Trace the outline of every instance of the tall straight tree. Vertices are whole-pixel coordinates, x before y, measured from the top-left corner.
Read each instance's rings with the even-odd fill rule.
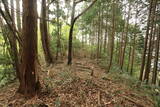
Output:
[[[111,68],[113,59],[114,43],[115,33],[115,11],[116,13],[115,6],[116,8],[115,4],[116,6],[115,0],[113,0],[112,7],[112,32],[111,36],[110,45],[109,44],[110,48],[109,46],[110,53],[110,57],[109,64],[107,70],[107,72],[109,72]]]
[[[159,30],[158,31],[159,33],[157,34],[156,45],[155,50],[155,54],[154,65],[152,77],[152,84],[156,84],[157,76],[158,62],[159,57],[159,53],[160,49],[159,51],[160,48],[160,26],[158,26]]]
[[[123,47],[121,59],[121,63],[120,67],[123,72],[123,70],[124,62],[126,49],[127,45],[128,35],[129,23],[131,11],[131,3],[129,0],[129,8],[128,15],[127,19],[126,28],[125,34]]]
[[[20,68],[21,73],[21,77],[20,84],[18,92],[19,92],[25,95],[26,96],[31,97],[35,96],[39,89],[40,85],[37,73],[38,73],[37,60],[37,16],[38,18],[37,11],[37,0],[23,0],[23,42],[22,51],[22,55],[21,69]]]
[[[56,3],[57,12],[56,10],[57,16],[57,34],[56,32],[57,36],[57,49],[56,56],[56,60],[58,60],[58,57],[61,49],[60,49],[61,47],[60,38],[61,40],[60,35],[60,29],[61,31],[60,27],[61,27],[60,23],[60,19],[58,18],[60,18],[60,14],[59,9],[60,11],[59,2],[58,0]]]
[[[151,65],[152,56],[153,46],[153,42],[155,34],[153,29],[154,29],[155,18],[155,14],[157,2],[157,0],[153,0],[153,6],[152,4],[153,7],[151,11],[151,28],[149,41],[148,48],[147,59],[145,71],[144,79],[144,81],[145,79],[148,84],[150,71]]]
[[[48,45],[50,45],[48,32],[47,25],[47,21],[45,20],[46,18],[46,0],[42,0],[42,6],[41,10],[42,8],[41,13],[42,18],[40,22],[41,38],[43,49],[46,62],[48,65],[52,63],[53,63],[53,57],[51,53],[50,46]]]
[[[146,55],[148,42],[149,33],[150,29],[151,20],[151,16],[153,5],[152,7],[153,3],[153,0],[150,0],[149,8],[149,12],[147,24],[146,36],[145,37],[144,49],[142,57],[142,62],[140,72],[139,80],[142,81],[143,79],[144,71],[146,59]]]

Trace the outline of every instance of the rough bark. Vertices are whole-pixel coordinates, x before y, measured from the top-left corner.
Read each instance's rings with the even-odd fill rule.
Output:
[[[20,84],[18,92],[22,94],[23,94],[28,97],[32,97],[35,96],[38,91],[39,91],[40,85],[38,78],[38,74],[37,59],[37,1],[35,0],[23,0],[23,42],[22,53],[22,57],[21,70],[20,68],[21,73],[21,77]]]

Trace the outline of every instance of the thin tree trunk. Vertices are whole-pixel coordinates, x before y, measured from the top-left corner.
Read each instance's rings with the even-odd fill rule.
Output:
[[[135,56],[135,52],[136,42],[137,32],[134,32],[133,44],[132,48],[131,61],[131,66],[130,73],[132,76],[133,72],[134,62]],[[136,18],[134,28],[138,27],[137,26],[137,20],[138,14],[138,10],[136,10],[135,20]]]
[[[127,69],[127,73],[130,67],[130,63],[131,57],[132,46],[130,44],[129,51],[128,60]],[[132,74],[131,73],[131,75],[132,75]]]
[[[61,48],[60,43],[60,27],[59,14],[59,3],[58,0],[56,4],[57,6],[57,49],[56,56],[56,60],[58,60],[59,53],[60,51],[60,46]]]
[[[127,45],[128,35],[129,24],[130,16],[131,8],[131,4],[130,2],[129,7],[128,15],[126,29],[125,36],[124,45],[122,53],[122,57],[121,62],[122,60],[121,65],[121,67],[120,67],[123,72],[124,61],[125,59],[125,53]]]
[[[146,36],[145,38],[144,49],[142,57],[142,61],[140,73],[139,80],[142,81],[143,79],[143,74],[145,66],[146,56],[147,49],[148,41],[149,33],[150,29],[150,25],[151,21],[150,23],[151,19],[151,15],[153,6],[152,7],[153,1],[153,0],[150,1],[149,13],[147,25]]]
[[[154,65],[152,79],[152,84],[156,84],[157,76],[158,60],[159,56],[160,42],[160,25],[159,27],[159,31],[158,29],[159,33],[157,35],[156,43],[155,52],[155,56]]]
[[[16,0],[16,8],[17,12],[16,15],[17,21],[17,25],[18,31],[21,31],[21,23],[20,10],[20,1],[22,0]],[[14,0],[10,0],[12,1]]]
[[[111,68],[113,59],[114,43],[115,29],[115,11],[116,13],[115,8],[115,1],[113,0],[112,9],[113,9],[112,18],[112,32],[111,37],[112,35],[111,39],[110,50],[110,58],[108,67],[107,72],[109,72]]]
[[[97,39],[98,37],[97,48],[97,60],[100,56],[100,35],[101,37],[100,33],[101,27],[100,29],[101,25],[101,21],[100,23],[101,17],[101,13],[100,15],[101,7],[102,6],[99,6],[98,19],[98,33],[97,37],[98,35]]]
[[[42,18],[40,22],[41,34],[41,38],[43,49],[46,62],[48,65],[52,63],[53,63],[53,57],[51,53],[50,44],[48,32],[47,25],[47,23],[45,19],[46,19],[46,0],[42,0],[42,12],[41,10],[42,14],[41,12]]]
[[[71,25],[69,33],[69,37],[68,48],[68,65],[71,65],[72,63],[72,45],[73,31],[74,25],[77,19],[90,9],[96,2],[98,0],[94,0],[86,9],[83,9],[85,10],[81,12],[78,16],[74,17],[75,13],[75,11],[76,1],[74,0],[73,3],[72,13],[71,18]]]
[[[75,5],[75,0],[73,2],[73,3],[72,7],[73,5],[72,9],[71,20],[71,25],[69,33],[69,40],[68,44],[69,42],[68,47],[68,65],[71,65],[72,63],[72,45],[73,31],[74,25],[75,21],[74,23],[75,12],[75,8],[76,4]]]
[[[152,19],[151,22],[151,29],[149,43],[149,47],[147,57],[147,61],[145,70],[144,81],[145,79],[147,84],[149,80],[149,76],[151,64],[152,54],[153,49],[153,45],[152,42],[153,44],[152,40],[154,40],[154,37],[152,37],[156,35],[153,34],[153,30],[154,26],[153,27],[155,20],[155,13],[157,2],[157,0],[154,1],[156,2],[153,2],[152,18],[150,19]]]

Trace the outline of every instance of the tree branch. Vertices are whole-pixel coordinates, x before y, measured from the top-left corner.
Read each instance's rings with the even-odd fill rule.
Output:
[[[12,26],[8,21],[7,18],[6,18],[4,13],[0,7],[0,13],[6,22],[9,28],[12,32],[14,36],[18,41],[21,46],[22,44],[21,39],[17,36],[15,32],[16,32],[14,28]]]
[[[74,3],[77,4],[84,1],[88,1],[86,0],[79,0]]]
[[[95,4],[97,0],[94,0],[90,5],[77,16],[74,18],[74,22],[81,16],[86,12]]]
[[[21,43],[21,38],[20,38],[20,35],[18,31],[16,28],[15,24],[14,24],[14,22],[10,14],[9,9],[7,8],[8,6],[6,4],[4,0],[2,0],[2,3],[3,3],[5,10],[9,18],[10,22],[8,20],[5,16],[4,12],[2,11],[2,9],[0,8],[0,12],[2,16],[4,18],[7,24],[12,32],[12,31],[15,37],[18,41],[21,46],[23,44]],[[18,34],[16,35],[16,33]],[[15,33],[15,32],[17,32]],[[11,22],[11,23],[10,23]]]

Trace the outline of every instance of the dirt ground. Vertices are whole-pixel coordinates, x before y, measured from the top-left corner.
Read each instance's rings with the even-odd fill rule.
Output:
[[[13,82],[2,88],[1,87],[0,96],[0,107],[154,107],[154,104],[152,100],[146,96],[145,95],[141,95],[137,92],[125,85],[118,82],[115,82],[113,78],[107,76],[104,69],[103,69],[97,65],[95,61],[88,59],[77,59],[73,61],[74,63],[70,67],[66,65],[66,61],[61,61],[57,62],[57,64],[50,66],[46,68],[42,65],[42,71],[38,74],[40,75],[41,89],[41,93],[31,99],[27,99],[23,96],[19,94],[15,93],[19,85],[18,81]]]

